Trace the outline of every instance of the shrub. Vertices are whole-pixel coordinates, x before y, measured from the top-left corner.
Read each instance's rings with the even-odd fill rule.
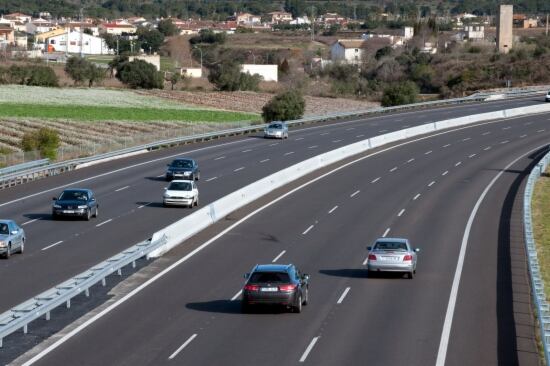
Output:
[[[226,37],[225,33],[215,33],[210,29],[202,29],[197,36],[192,37],[189,41],[192,45],[203,43],[216,44],[220,45],[225,43]]]
[[[295,90],[291,90],[279,94],[273,97],[262,109],[262,116],[265,122],[270,122],[274,120],[281,120],[283,121],[297,119],[302,117],[305,109],[305,101],[301,93]]]
[[[27,85],[32,86],[37,86],[58,87],[58,78],[54,71],[51,67],[43,66],[31,66],[29,69],[29,76],[26,82]]]
[[[151,89],[155,88],[164,89],[164,81],[161,73],[157,71],[155,66],[143,60],[135,60],[130,62],[125,62],[118,64],[116,77],[122,82],[132,88],[138,88]]]
[[[418,95],[418,87],[412,81],[406,81],[401,83],[391,85],[384,90],[382,100],[381,102],[383,107],[415,103]]]
[[[21,148],[25,151],[40,151],[42,158],[50,158],[51,160],[55,160],[57,156],[57,149],[59,148],[60,140],[57,131],[46,127],[44,127],[37,130],[25,133],[21,141]]]
[[[261,77],[257,74],[251,75],[247,73],[242,73],[240,64],[231,61],[227,62],[224,62],[214,65],[210,70],[208,77],[209,81],[215,85],[219,90],[226,91],[248,90],[257,91],[259,88],[259,82],[261,81]]]
[[[75,84],[80,84],[85,81],[87,81],[90,88],[94,82],[99,82],[103,80],[105,76],[105,71],[98,66],[86,59],[78,56],[74,56],[69,58],[64,69],[67,74],[72,78]]]

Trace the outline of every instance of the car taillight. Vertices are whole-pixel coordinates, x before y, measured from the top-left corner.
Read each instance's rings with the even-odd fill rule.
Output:
[[[289,284],[291,285],[283,285],[279,286],[279,291],[288,292],[290,292],[296,289],[297,285],[293,284]]]
[[[372,254],[369,254],[368,257],[369,262],[370,260],[375,261],[377,260],[376,255]]]
[[[403,257],[403,261],[412,261],[412,255],[406,255]]]
[[[244,290],[249,291],[259,291],[260,286],[258,285],[253,285],[247,284],[246,286],[245,284]]]

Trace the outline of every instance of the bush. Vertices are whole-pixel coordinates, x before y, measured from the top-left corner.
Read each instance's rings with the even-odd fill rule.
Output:
[[[135,60],[130,62],[124,62],[117,65],[117,73],[116,77],[122,82],[132,88],[138,88],[151,89],[155,88],[162,89],[164,88],[164,81],[161,73],[157,71],[155,66],[143,60]]]
[[[265,122],[270,122],[276,120],[281,120],[283,121],[297,119],[302,117],[305,109],[305,101],[301,93],[295,90],[291,90],[278,94],[262,107],[262,116]]]
[[[418,88],[416,84],[410,81],[405,81],[405,82],[394,84],[390,86],[384,90],[382,100],[381,102],[384,107],[400,105],[405,104],[415,103],[417,99],[418,93]]]
[[[65,71],[73,80],[75,84],[80,84],[85,81],[87,81],[90,88],[94,82],[99,82],[103,80],[105,76],[105,71],[93,63],[82,57],[75,56],[68,59],[64,69]]]
[[[220,45],[225,43],[226,39],[225,33],[215,33],[210,29],[202,29],[197,36],[192,37],[189,41],[192,45],[203,43],[212,44],[216,44]]]
[[[57,150],[60,144],[60,140],[57,131],[46,127],[44,127],[34,131],[25,133],[21,141],[21,148],[25,151],[40,151],[41,157],[55,160],[57,156]]]
[[[251,75],[247,73],[242,73],[240,64],[233,62],[224,62],[218,64],[211,68],[207,79],[216,86],[218,90],[227,91],[248,90],[255,91],[259,90],[259,82],[261,81],[261,77],[257,74]]]
[[[35,86],[58,87],[58,78],[54,71],[51,67],[36,65],[12,65],[8,68],[0,68],[0,84],[4,83],[7,84],[15,84]]]

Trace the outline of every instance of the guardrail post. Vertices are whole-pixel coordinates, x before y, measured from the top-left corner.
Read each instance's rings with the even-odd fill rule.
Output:
[[[45,320],[49,321],[50,319],[50,311],[47,311],[45,316]]]
[[[4,347],[3,346],[3,338],[0,338],[0,348]]]
[[[88,297],[90,296],[89,289],[90,288],[86,288],[85,291],[85,296]]]
[[[101,283],[102,281],[102,286],[105,287],[106,285],[106,281],[105,276],[103,279],[102,277]]]
[[[69,309],[70,309],[71,305],[71,300],[69,300],[71,299],[67,300],[66,304],[66,308]]]
[[[27,324],[25,325],[24,325],[23,329],[23,333],[26,334],[28,333],[28,324]]]
[[[122,276],[122,271],[120,267],[117,271],[117,274],[120,276]]]
[[[136,261],[133,261],[132,264],[132,268],[136,268]]]

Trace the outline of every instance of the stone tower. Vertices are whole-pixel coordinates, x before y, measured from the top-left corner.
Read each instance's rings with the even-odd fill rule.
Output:
[[[508,53],[512,47],[513,41],[513,5],[500,5],[498,17],[497,28],[497,45],[499,53]]]

